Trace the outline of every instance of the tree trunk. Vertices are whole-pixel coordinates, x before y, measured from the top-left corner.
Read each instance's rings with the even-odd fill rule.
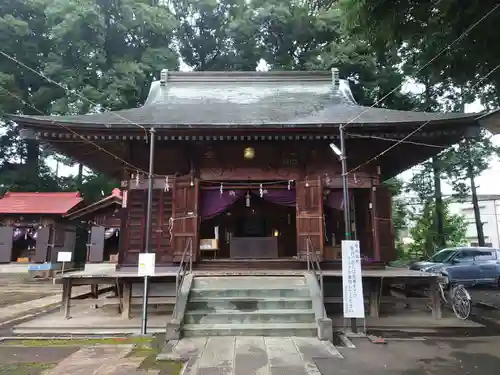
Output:
[[[34,178],[38,178],[39,174],[39,145],[37,141],[29,139],[30,140],[26,140],[26,147],[27,151],[26,158],[26,164],[28,167],[31,174],[32,172]]]
[[[434,187],[435,211],[435,223],[436,239],[435,244],[440,248],[444,248],[446,245],[446,241],[444,231],[444,210],[442,194],[441,181],[441,168],[440,161],[438,157],[434,157],[432,160]]]
[[[480,211],[477,194],[477,191],[475,183],[472,161],[471,158],[470,141],[466,139],[466,145],[468,160],[468,176],[470,180],[470,187],[471,191],[473,208],[477,233],[478,245],[481,246],[485,246],[485,242],[483,228],[483,224],[481,218]]]
[[[83,171],[84,165],[81,163],[80,162],[78,168],[77,183],[77,187],[80,192],[81,192],[83,181]]]

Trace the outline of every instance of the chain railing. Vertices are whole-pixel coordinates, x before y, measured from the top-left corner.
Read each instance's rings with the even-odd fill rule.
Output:
[[[173,314],[173,318],[177,318],[178,301],[181,289],[185,275],[192,272],[193,245],[191,236],[187,241],[181,259],[176,275],[176,289],[175,302]],[[189,256],[189,261],[187,262],[185,261],[187,253]]]
[[[319,284],[321,301],[324,303],[324,290],[323,273],[321,269],[319,260],[310,237],[306,237],[307,263],[307,268],[309,272],[312,272]]]

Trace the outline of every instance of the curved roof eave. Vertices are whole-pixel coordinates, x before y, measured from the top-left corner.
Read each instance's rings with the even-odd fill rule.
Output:
[[[449,122],[476,121],[477,114],[446,113],[433,113],[393,110],[382,108],[359,106],[354,99],[347,80],[334,80],[333,75],[327,72],[302,72],[185,72],[163,73],[162,80],[153,82],[146,103],[142,107],[94,114],[70,116],[34,116],[12,115],[11,119],[22,125],[33,127],[70,126],[76,128],[100,128],[112,130],[125,128],[156,127],[160,129],[245,128],[317,128],[351,124],[358,127],[387,126],[420,124],[424,122],[442,123]]]

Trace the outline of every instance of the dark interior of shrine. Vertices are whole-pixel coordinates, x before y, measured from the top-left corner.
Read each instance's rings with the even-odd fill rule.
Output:
[[[265,200],[254,194],[247,194],[238,199],[222,213],[210,219],[202,221],[200,229],[200,239],[218,239],[218,249],[201,251],[201,259],[256,258],[292,258],[297,255],[296,236],[296,218],[295,207],[279,205]]]

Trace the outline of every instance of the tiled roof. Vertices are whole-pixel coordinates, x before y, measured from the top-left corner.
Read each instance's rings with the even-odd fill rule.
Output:
[[[96,202],[92,203],[77,210],[72,212],[65,216],[71,219],[76,219],[84,215],[97,211],[101,209],[109,206],[113,204],[120,204],[121,206],[122,200],[122,194],[120,189],[116,188],[113,189],[111,194]]]
[[[354,100],[347,81],[340,80],[340,88],[334,88],[330,72],[276,72],[170,72],[164,85],[159,81],[153,82],[145,105],[139,108],[85,115],[69,116],[11,116],[20,124],[33,124],[48,125],[56,123],[84,126],[133,127],[138,124],[160,128],[261,127],[310,127],[350,123],[354,126],[368,126],[404,124],[419,124],[426,121],[445,122],[453,122],[461,119],[475,121],[477,114],[443,113],[433,113],[392,110],[360,106]]]
[[[63,215],[82,202],[84,201],[78,192],[7,192],[1,200],[0,198],[0,214],[58,214]]]

